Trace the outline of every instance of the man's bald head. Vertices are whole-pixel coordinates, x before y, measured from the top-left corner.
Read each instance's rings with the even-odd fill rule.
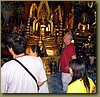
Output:
[[[71,32],[67,32],[64,36],[64,42],[65,44],[69,44],[73,38],[72,35],[72,33]]]

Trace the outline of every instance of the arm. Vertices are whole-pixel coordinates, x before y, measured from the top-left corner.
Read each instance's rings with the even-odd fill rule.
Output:
[[[72,59],[76,59],[76,55],[74,55],[73,54]]]
[[[41,86],[47,81],[43,81],[45,82],[38,82],[38,85]]]
[[[69,55],[71,58],[72,59],[76,59],[76,54],[74,45],[72,45],[68,48],[69,54]]]
[[[7,89],[8,85],[7,82],[6,71],[8,70],[5,70],[5,63],[1,69],[1,93],[7,93]]]
[[[40,65],[39,75],[41,76],[39,76],[38,85],[40,86],[44,84],[45,81],[46,83],[47,78],[43,65],[43,63],[39,61]]]
[[[92,93],[96,93],[96,86],[94,86],[92,90]]]

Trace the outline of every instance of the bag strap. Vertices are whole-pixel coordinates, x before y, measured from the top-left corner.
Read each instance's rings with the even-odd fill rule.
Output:
[[[14,60],[20,64],[31,76],[35,81],[37,85],[38,90],[39,92],[39,87],[37,83],[37,81],[33,74],[22,64],[19,60],[15,59]]]

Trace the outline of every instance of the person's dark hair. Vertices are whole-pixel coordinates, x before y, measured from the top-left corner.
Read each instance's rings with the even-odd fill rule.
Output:
[[[32,45],[31,47],[32,51],[37,53],[38,57],[39,56],[41,55],[41,51],[39,46],[37,45]]]
[[[69,66],[72,70],[73,71],[73,75],[71,83],[77,80],[78,79],[82,78],[82,79],[87,90],[88,91],[90,91],[90,86],[88,78],[87,70],[86,66],[84,62],[77,59],[72,59],[74,60],[71,60],[69,64],[71,64]]]
[[[26,39],[23,37],[17,34],[9,34],[8,36],[7,34],[6,41],[6,45],[8,48],[12,48],[14,52],[14,53],[18,55],[18,54],[25,53],[26,49]]]

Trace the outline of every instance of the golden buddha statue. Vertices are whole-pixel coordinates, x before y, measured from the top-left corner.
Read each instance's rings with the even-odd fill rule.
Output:
[[[49,36],[51,35],[51,23],[47,20],[46,15],[46,13],[42,12],[41,17],[41,19],[37,21],[36,20],[36,25],[34,26],[36,26],[34,30],[34,35],[39,36],[41,34],[42,37]]]
[[[56,36],[52,33],[54,32],[51,32],[53,28],[51,27],[53,27],[52,22],[53,21],[47,20],[46,15],[44,12],[42,12],[41,17],[42,18],[38,20],[34,20],[33,23],[33,32],[31,32],[32,36],[31,34],[30,37],[31,40],[29,44],[31,45],[32,44],[38,44],[40,47],[42,51],[43,49],[43,53],[46,49],[45,56],[50,55],[58,55],[59,51],[57,48],[56,37],[55,39]]]
[[[30,28],[30,34],[28,38],[28,45],[33,45],[33,44],[37,45],[36,44],[40,46],[41,50],[43,49],[44,52],[47,53],[48,57],[49,55],[52,56],[59,55],[59,51],[60,47],[59,44],[59,40],[62,40],[60,39],[62,38],[58,37],[62,35],[62,33],[61,31],[59,35],[57,35],[56,30],[54,31],[55,28],[54,27],[53,22],[50,18],[50,11],[49,6],[47,1],[43,2],[41,1],[38,8],[37,9],[37,17],[33,22],[33,24]],[[59,11],[60,13],[58,14],[61,14],[61,12]],[[59,17],[61,17],[60,15]]]
[[[83,32],[89,30],[89,24],[87,22],[87,17],[86,13],[83,13],[81,17],[81,22],[79,22],[78,27],[79,30]]]
[[[35,37],[39,37],[38,44],[41,45],[39,46],[44,48],[44,46],[48,54],[49,51],[50,53],[50,49],[54,50],[54,47],[55,49],[57,45],[56,44],[55,36],[53,35],[51,31],[53,31],[50,29],[54,29],[50,27],[53,27],[50,25],[52,25],[50,21],[51,20],[47,20],[46,13],[42,11],[41,18],[40,20],[36,21],[36,26],[34,30],[34,36],[35,38],[33,39],[38,39]]]

